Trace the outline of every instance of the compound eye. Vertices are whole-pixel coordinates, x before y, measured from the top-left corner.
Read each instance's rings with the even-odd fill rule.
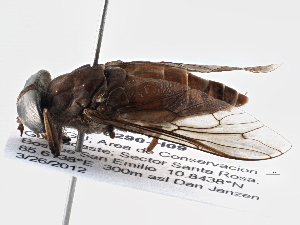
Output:
[[[25,126],[36,133],[45,133],[45,129],[44,124],[42,110],[42,99],[46,92],[48,86],[51,80],[51,76],[49,72],[45,70],[41,70],[33,75],[26,81],[25,85],[18,98],[17,103],[17,110],[19,118]]]

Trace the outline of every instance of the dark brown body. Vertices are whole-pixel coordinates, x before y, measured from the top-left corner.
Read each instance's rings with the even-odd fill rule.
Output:
[[[42,135],[48,139],[49,146],[54,156],[58,156],[60,152],[60,146],[63,135],[63,127],[71,127],[85,133],[108,133],[110,137],[114,139],[114,128],[143,134],[154,138],[146,150],[150,151],[155,147],[159,138],[225,157],[238,159],[255,160],[272,158],[280,155],[290,149],[290,144],[282,137],[262,124],[256,119],[238,109],[238,107],[247,103],[248,98],[229,87],[217,82],[203,79],[192,74],[189,72],[215,72],[235,70],[244,70],[252,72],[268,72],[275,69],[276,65],[243,68],[222,66],[207,66],[161,62],[157,63],[147,62],[128,62],[116,61],[93,67],[86,65],[79,68],[70,73],[58,77],[51,81],[48,71],[39,71],[25,87],[18,98],[19,128],[22,132],[24,120],[32,130],[42,131]],[[28,111],[25,102],[31,103]],[[34,112],[32,117],[30,111]]]
[[[93,110],[99,113],[99,119],[103,119],[105,125],[105,120],[118,119],[122,118],[125,121],[131,121],[135,120],[141,123],[148,122],[158,125],[169,123],[179,118],[194,115],[203,115],[222,110],[226,110],[232,106],[239,106],[245,104],[248,100],[246,96],[240,94],[235,90],[220,83],[203,79],[190,73],[185,69],[168,66],[157,63],[152,63],[143,62],[139,63],[121,63],[113,65],[106,64],[104,69],[100,64],[97,68],[92,68],[88,65],[81,67],[70,73],[61,76],[51,81],[48,90],[48,95],[44,105],[48,110],[55,124],[63,127],[68,126],[73,127],[82,132],[88,133],[101,132],[104,127],[98,123],[92,122],[83,109]]]

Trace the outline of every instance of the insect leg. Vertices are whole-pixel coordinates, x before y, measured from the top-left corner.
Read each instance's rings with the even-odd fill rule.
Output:
[[[147,152],[151,152],[155,147],[158,143],[159,138],[158,140],[158,138],[153,138],[148,147],[147,148]]]
[[[66,135],[67,134],[63,132],[62,135],[62,140],[63,144],[69,143],[71,140],[71,138]]]
[[[114,128],[112,125],[108,125],[107,124],[106,131],[109,135],[111,139],[114,139],[115,135]]]
[[[18,116],[17,119],[17,123],[19,124],[17,129],[20,130],[21,136],[21,138],[24,130],[24,126],[22,122],[19,118]]]

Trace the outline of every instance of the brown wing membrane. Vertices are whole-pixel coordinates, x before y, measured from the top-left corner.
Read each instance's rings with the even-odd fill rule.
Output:
[[[117,66],[121,67],[125,66],[129,67],[131,66],[135,66],[138,64],[143,64],[147,63],[163,65],[177,68],[184,69],[190,72],[210,73],[213,72],[231,71],[236,70],[243,70],[255,73],[265,73],[270,72],[276,69],[281,65],[279,64],[271,64],[266,66],[246,67],[233,67],[225,66],[209,65],[187,64],[182,63],[164,62],[153,62],[141,61],[123,62],[119,60],[120,61],[115,61],[109,62],[105,64],[106,67],[113,66]]]
[[[120,118],[119,120],[115,119],[106,122],[118,128],[155,137],[187,146],[224,157],[236,159],[249,160],[261,160],[273,158],[281,155],[290,149],[291,145],[288,141],[253,117],[237,108],[234,108],[229,111],[221,111],[202,116],[195,116],[187,117],[168,123],[164,123],[163,126],[153,125],[151,121],[143,121],[142,124],[136,120],[129,121],[127,118],[125,121]],[[104,122],[99,120],[96,112],[89,111],[85,113],[92,119],[99,122]]]

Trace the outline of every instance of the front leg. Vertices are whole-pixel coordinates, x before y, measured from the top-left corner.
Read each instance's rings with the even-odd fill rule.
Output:
[[[21,137],[22,137],[24,130],[24,126],[22,122],[19,118],[18,116],[17,119],[17,123],[19,124],[17,129],[20,130],[20,131],[21,135],[20,133]]]

